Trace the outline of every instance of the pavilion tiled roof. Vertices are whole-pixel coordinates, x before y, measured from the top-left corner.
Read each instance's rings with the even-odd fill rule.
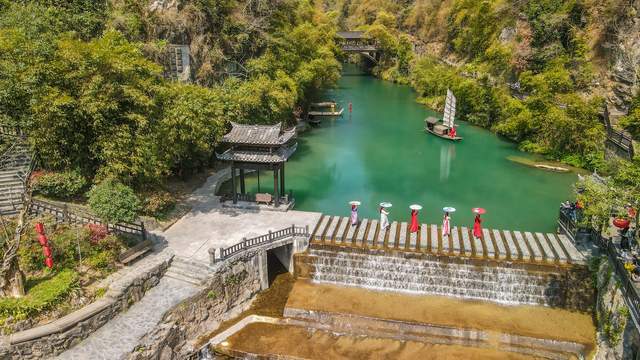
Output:
[[[365,38],[366,36],[365,32],[363,31],[341,31],[336,33],[337,36],[346,39],[358,39]]]
[[[282,145],[286,143],[295,136],[295,128],[288,131],[282,131],[281,123],[273,125],[250,125],[240,124],[232,122],[232,128],[230,132],[223,136],[222,142],[233,144],[264,145]]]
[[[271,153],[262,151],[240,150],[229,149],[222,154],[217,154],[218,159],[226,161],[246,162],[263,163],[278,163],[287,161],[290,156],[297,150],[297,144],[292,146],[282,147]]]

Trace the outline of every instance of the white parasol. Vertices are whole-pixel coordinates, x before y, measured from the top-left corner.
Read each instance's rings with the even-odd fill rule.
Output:
[[[350,201],[349,204],[352,205],[359,206],[362,204],[360,203],[362,202],[358,201],[353,200],[355,201]]]
[[[422,209],[423,208],[422,206],[417,204],[414,204],[409,206],[409,208],[412,210],[416,210],[418,211]]]
[[[456,211],[456,209],[452,207],[448,207],[448,206],[441,209],[445,212],[447,212],[451,213]]]
[[[380,205],[380,207],[387,208],[391,208],[393,205],[391,203],[387,202],[381,202]]]

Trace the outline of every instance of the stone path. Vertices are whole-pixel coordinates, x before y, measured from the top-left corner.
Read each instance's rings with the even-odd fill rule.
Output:
[[[321,213],[296,211],[292,210],[286,212],[278,211],[222,208],[218,198],[215,194],[215,190],[228,176],[228,171],[220,171],[210,177],[204,185],[193,193],[188,200],[193,209],[163,233],[155,234],[164,240],[167,246],[177,255],[187,259],[205,263],[209,262],[208,248],[228,247],[241,241],[244,236],[248,238],[265,234],[270,230],[279,230],[292,225],[301,226],[308,225],[311,231],[320,218]]]
[[[64,360],[83,360],[90,359],[94,360],[103,359],[107,360],[119,359],[131,352],[138,343],[141,337],[154,328],[162,318],[165,312],[185,299],[193,295],[199,290],[196,286],[174,279],[163,277],[157,286],[149,290],[141,300],[133,305],[125,312],[120,314],[92,334],[87,338],[69,350],[61,354],[57,359]]]

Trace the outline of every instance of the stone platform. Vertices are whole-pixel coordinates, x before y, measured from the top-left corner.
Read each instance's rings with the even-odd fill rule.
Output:
[[[311,245],[329,245],[353,248],[372,249],[407,252],[502,261],[514,261],[541,264],[567,264],[585,264],[585,258],[567,237],[559,234],[522,232],[509,230],[483,229],[483,238],[474,238],[470,228],[453,226],[450,236],[443,238],[440,225],[422,224],[418,232],[410,234],[407,222],[392,222],[385,232],[381,230],[378,220],[362,219],[358,225],[352,227],[348,217],[322,215],[311,236]]]

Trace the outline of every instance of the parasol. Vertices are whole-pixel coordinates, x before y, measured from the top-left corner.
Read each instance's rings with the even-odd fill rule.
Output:
[[[387,202],[381,202],[380,205],[380,207],[387,208],[391,208],[393,205],[391,203]]]
[[[413,204],[408,207],[412,210],[414,210],[418,211],[422,209],[423,208],[422,206],[417,204]]]
[[[442,209],[445,212],[447,212],[451,213],[456,211],[456,209],[452,207],[447,206]]]
[[[479,214],[481,215],[486,213],[486,210],[483,208],[472,208],[472,212],[477,213],[475,214]]]
[[[355,201],[350,201],[349,204],[352,205],[359,206],[362,204],[360,203],[362,202],[358,201],[353,200]]]

